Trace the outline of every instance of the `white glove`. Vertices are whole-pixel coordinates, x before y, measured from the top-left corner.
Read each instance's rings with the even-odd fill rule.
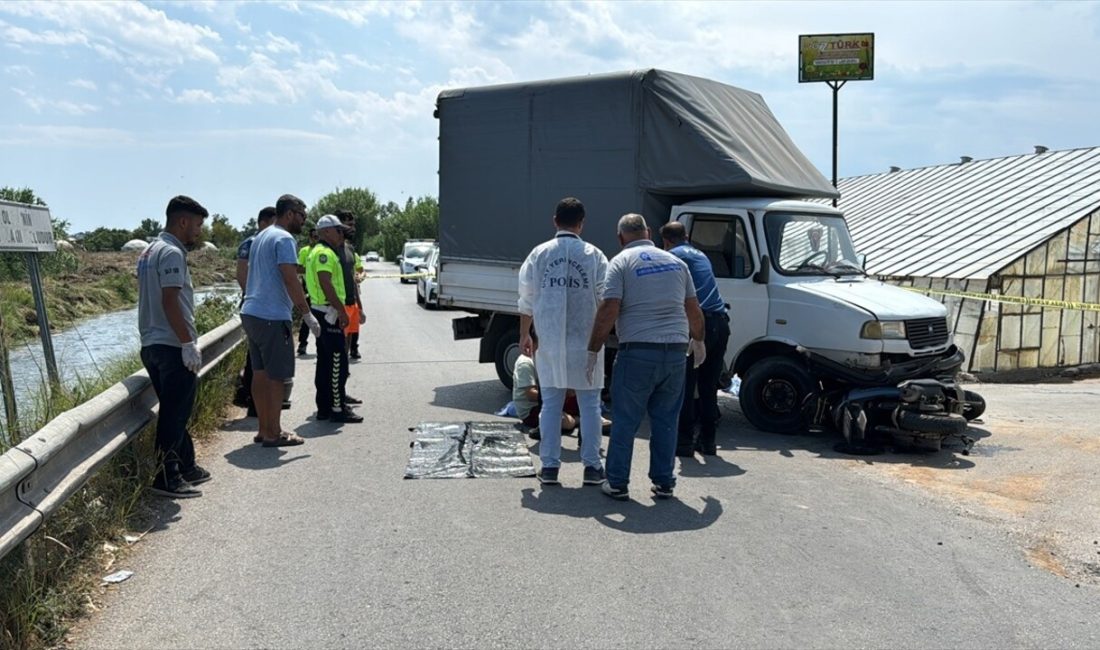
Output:
[[[697,368],[706,360],[706,351],[704,341],[692,339],[689,344],[689,352],[693,357],[693,368]]]
[[[202,364],[202,358],[201,353],[195,341],[191,341],[183,344],[181,351],[182,361],[184,366],[193,373],[197,375],[201,368]]]
[[[594,371],[598,360],[598,352],[587,351],[586,372],[586,380],[590,386],[593,382]]]
[[[306,312],[303,316],[303,321],[307,326],[315,338],[319,337],[321,334],[321,327],[315,316],[311,312]]]
[[[331,306],[327,306],[325,310],[325,315],[324,317],[325,321],[331,325],[336,325],[338,318],[338,313],[335,307]]]

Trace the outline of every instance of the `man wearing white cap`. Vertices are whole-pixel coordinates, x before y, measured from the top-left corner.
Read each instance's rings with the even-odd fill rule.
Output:
[[[349,372],[349,362],[344,330],[347,326],[349,317],[345,305],[347,291],[338,251],[344,247],[346,228],[335,215],[323,215],[315,225],[320,242],[311,250],[306,268],[306,282],[313,313],[321,324],[321,333],[317,338],[318,351],[315,378],[317,419],[341,423],[357,423],[363,421],[363,417],[355,413],[345,401],[345,387]]]

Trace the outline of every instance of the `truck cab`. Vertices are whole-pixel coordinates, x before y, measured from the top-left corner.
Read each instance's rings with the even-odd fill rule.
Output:
[[[742,377],[740,403],[747,418],[757,427],[769,431],[794,431],[800,427],[807,395],[832,386],[891,386],[907,379],[952,376],[963,360],[961,352],[953,345],[945,307],[934,299],[867,277],[840,211],[819,203],[770,198],[697,200],[672,207],[669,219],[683,222],[692,243],[710,259],[722,297],[730,305],[731,333],[725,360],[728,374]]]

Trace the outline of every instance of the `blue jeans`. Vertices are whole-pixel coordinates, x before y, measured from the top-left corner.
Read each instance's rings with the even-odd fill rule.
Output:
[[[561,420],[567,389],[544,386],[541,390],[542,405],[539,417],[540,438],[539,451],[541,466],[547,468],[561,467]],[[579,409],[581,438],[582,436],[580,455],[584,467],[601,468],[601,460],[599,455],[601,438],[601,421],[600,388],[590,390],[575,390]]]
[[[614,488],[624,488],[628,485],[635,437],[644,415],[648,412],[651,427],[649,477],[654,484],[667,487],[675,487],[674,456],[677,439],[677,422],[682,403],[686,358],[684,352],[676,350],[646,349],[619,349],[615,359],[611,385],[612,407],[612,426],[606,460],[607,481]]]

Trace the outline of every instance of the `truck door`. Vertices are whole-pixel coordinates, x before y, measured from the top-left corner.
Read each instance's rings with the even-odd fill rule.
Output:
[[[679,217],[689,227],[689,237],[693,245],[710,259],[722,298],[730,305],[731,331],[725,359],[728,368],[744,346],[767,333],[768,313],[768,300],[767,285],[752,282],[752,276],[758,270],[759,258],[748,226],[748,213],[716,214],[700,212]]]

